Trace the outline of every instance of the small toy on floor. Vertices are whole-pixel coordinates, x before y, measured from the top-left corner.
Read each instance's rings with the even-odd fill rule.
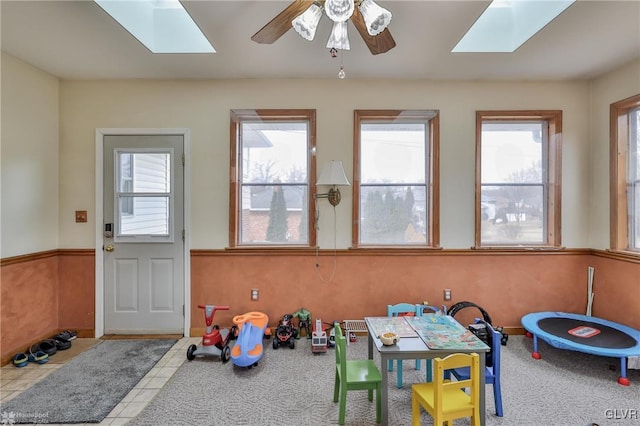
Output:
[[[300,339],[302,330],[304,329],[306,334],[307,339],[311,339],[312,335],[310,330],[311,326],[311,313],[303,307],[299,310],[293,313],[293,317],[298,319],[298,328],[296,336],[296,339]]]
[[[278,349],[280,345],[288,345],[291,349],[295,349],[295,338],[297,337],[297,333],[292,322],[293,315],[289,314],[285,314],[282,319],[279,323],[272,343],[274,349]]]
[[[327,351],[328,343],[327,334],[323,327],[322,320],[316,317],[315,326],[312,335],[311,349],[313,353],[321,353]]]

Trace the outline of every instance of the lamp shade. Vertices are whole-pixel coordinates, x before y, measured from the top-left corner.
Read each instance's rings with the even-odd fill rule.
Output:
[[[345,171],[343,167],[342,161],[337,160],[333,160],[325,165],[316,183],[318,185],[345,186],[350,186],[350,183],[346,175]]]
[[[292,21],[292,25],[296,32],[306,40],[311,41],[314,39],[317,27],[322,15],[322,10],[320,6],[314,3],[307,10]]]
[[[372,36],[377,35],[386,29],[390,22],[392,17],[391,12],[381,7],[372,0],[364,0],[359,4],[359,9],[363,17],[368,33]]]
[[[348,37],[348,31],[347,20],[342,22],[334,22],[330,37],[327,43],[326,48],[330,49],[334,48],[338,50],[350,50],[350,43]]]
[[[326,0],[324,6],[325,12],[328,17],[335,22],[344,22],[348,20],[353,13],[354,9],[354,0]]]

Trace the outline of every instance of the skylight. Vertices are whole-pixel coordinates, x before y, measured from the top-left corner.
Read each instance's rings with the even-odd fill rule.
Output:
[[[451,52],[513,52],[572,4],[576,0],[493,0],[488,7],[454,48]]]
[[[130,1],[114,0],[93,0],[153,53],[216,53],[213,47],[178,0],[134,0]]]

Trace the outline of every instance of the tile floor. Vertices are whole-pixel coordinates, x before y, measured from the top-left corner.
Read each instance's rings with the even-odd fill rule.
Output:
[[[201,343],[201,338],[182,338],[175,344],[124,398],[99,425],[125,425],[140,412],[154,397],[186,359],[186,352],[188,345]],[[10,363],[0,369],[0,404],[13,398],[63,365],[50,363],[42,364],[30,363],[26,366],[18,369]],[[87,425],[95,426],[97,423],[88,423]],[[81,425],[76,423],[72,426]]]

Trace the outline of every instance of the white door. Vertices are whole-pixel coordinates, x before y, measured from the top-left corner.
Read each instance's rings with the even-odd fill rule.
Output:
[[[103,143],[104,181],[103,201],[104,297],[104,333],[109,334],[183,334],[184,321],[184,167],[183,163],[184,137],[180,135],[104,135]]]

